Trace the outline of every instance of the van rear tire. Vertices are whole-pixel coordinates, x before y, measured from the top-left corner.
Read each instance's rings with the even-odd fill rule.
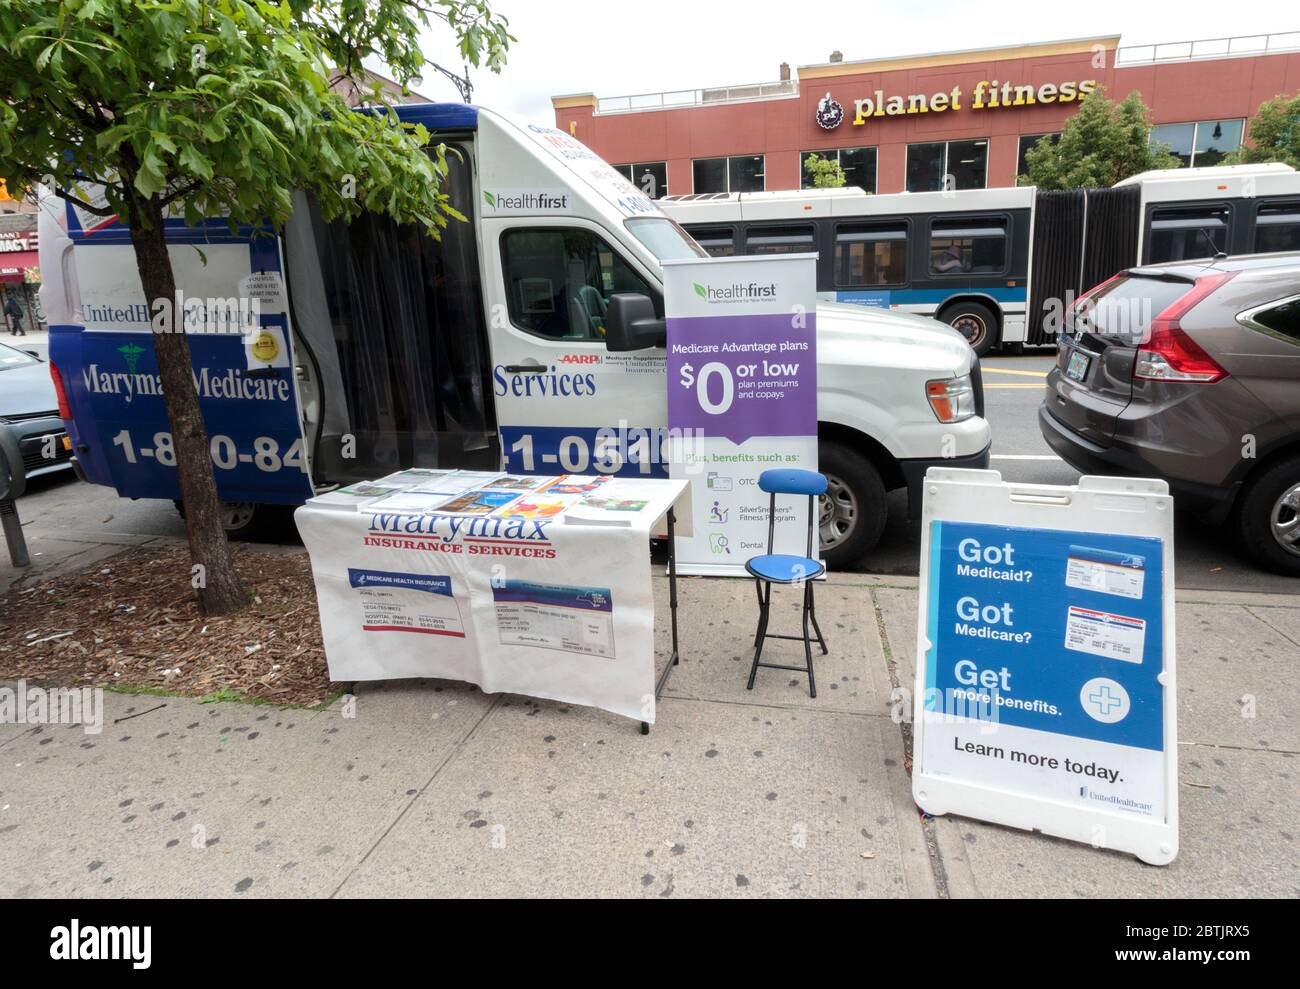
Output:
[[[819,531],[821,554],[830,570],[845,569],[857,563],[877,545],[887,520],[888,508],[884,483],[875,465],[863,455],[834,440],[819,440],[819,469],[828,479],[828,492],[819,499]]]
[[[945,311],[942,316],[942,320],[962,333],[977,356],[985,356],[999,340],[999,324],[996,315],[987,307],[979,303],[965,302],[956,305]]]
[[[257,503],[238,503],[220,502],[223,528],[229,540],[287,543],[297,543],[299,538],[293,516],[293,508],[289,506]],[[180,500],[173,502],[181,518],[185,517],[184,504]]]
[[[1300,532],[1300,456],[1293,455],[1284,458],[1264,469],[1258,476],[1251,479],[1242,495],[1237,512],[1237,524],[1243,546],[1247,554],[1262,567],[1284,575],[1300,577],[1300,543],[1292,544],[1292,551],[1285,546],[1282,532]]]

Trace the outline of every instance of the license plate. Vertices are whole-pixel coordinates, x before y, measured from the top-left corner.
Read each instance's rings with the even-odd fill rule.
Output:
[[[1082,382],[1086,377],[1089,365],[1090,355],[1079,352],[1071,353],[1065,372],[1066,377],[1074,381]]]

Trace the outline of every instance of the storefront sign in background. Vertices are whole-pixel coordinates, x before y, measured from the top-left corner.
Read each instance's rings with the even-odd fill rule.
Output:
[[[668,343],[667,348],[668,423],[672,435],[670,476],[691,479],[695,535],[678,539],[678,563],[681,573],[743,575],[746,559],[767,552],[769,496],[757,487],[761,472],[775,468],[817,469],[815,254],[766,257],[696,259],[664,263]],[[778,497],[776,552],[803,554],[807,545],[807,499]]]

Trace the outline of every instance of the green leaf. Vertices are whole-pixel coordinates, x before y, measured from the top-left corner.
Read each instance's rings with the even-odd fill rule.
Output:
[[[693,286],[696,294],[703,298],[707,299],[707,289],[702,284],[694,283]]]

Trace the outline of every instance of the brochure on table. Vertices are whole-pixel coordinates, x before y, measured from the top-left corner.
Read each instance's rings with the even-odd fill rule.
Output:
[[[1178,851],[1173,582],[1173,505],[1164,481],[1084,476],[1076,487],[1004,484],[998,472],[932,468],[925,479],[913,787],[918,806],[933,814],[955,813],[1130,852],[1152,865],[1170,863]]]
[[[646,722],[654,722],[654,622],[648,537],[675,502],[680,524],[690,531],[690,506],[684,481],[569,475],[554,477],[483,472],[413,469],[320,494],[297,511],[296,520],[311,559],[331,680],[343,682],[414,677],[450,678],[476,683],[487,692],[511,692],[595,706]]]
[[[757,488],[758,475],[769,468],[817,469],[816,254],[731,258],[706,258],[664,262],[667,333],[667,378],[670,437],[670,476],[691,478],[696,533],[678,539],[678,567],[683,574],[745,575],[745,560],[767,552],[769,496]],[[777,498],[776,553],[805,553],[807,535],[807,498]]]

